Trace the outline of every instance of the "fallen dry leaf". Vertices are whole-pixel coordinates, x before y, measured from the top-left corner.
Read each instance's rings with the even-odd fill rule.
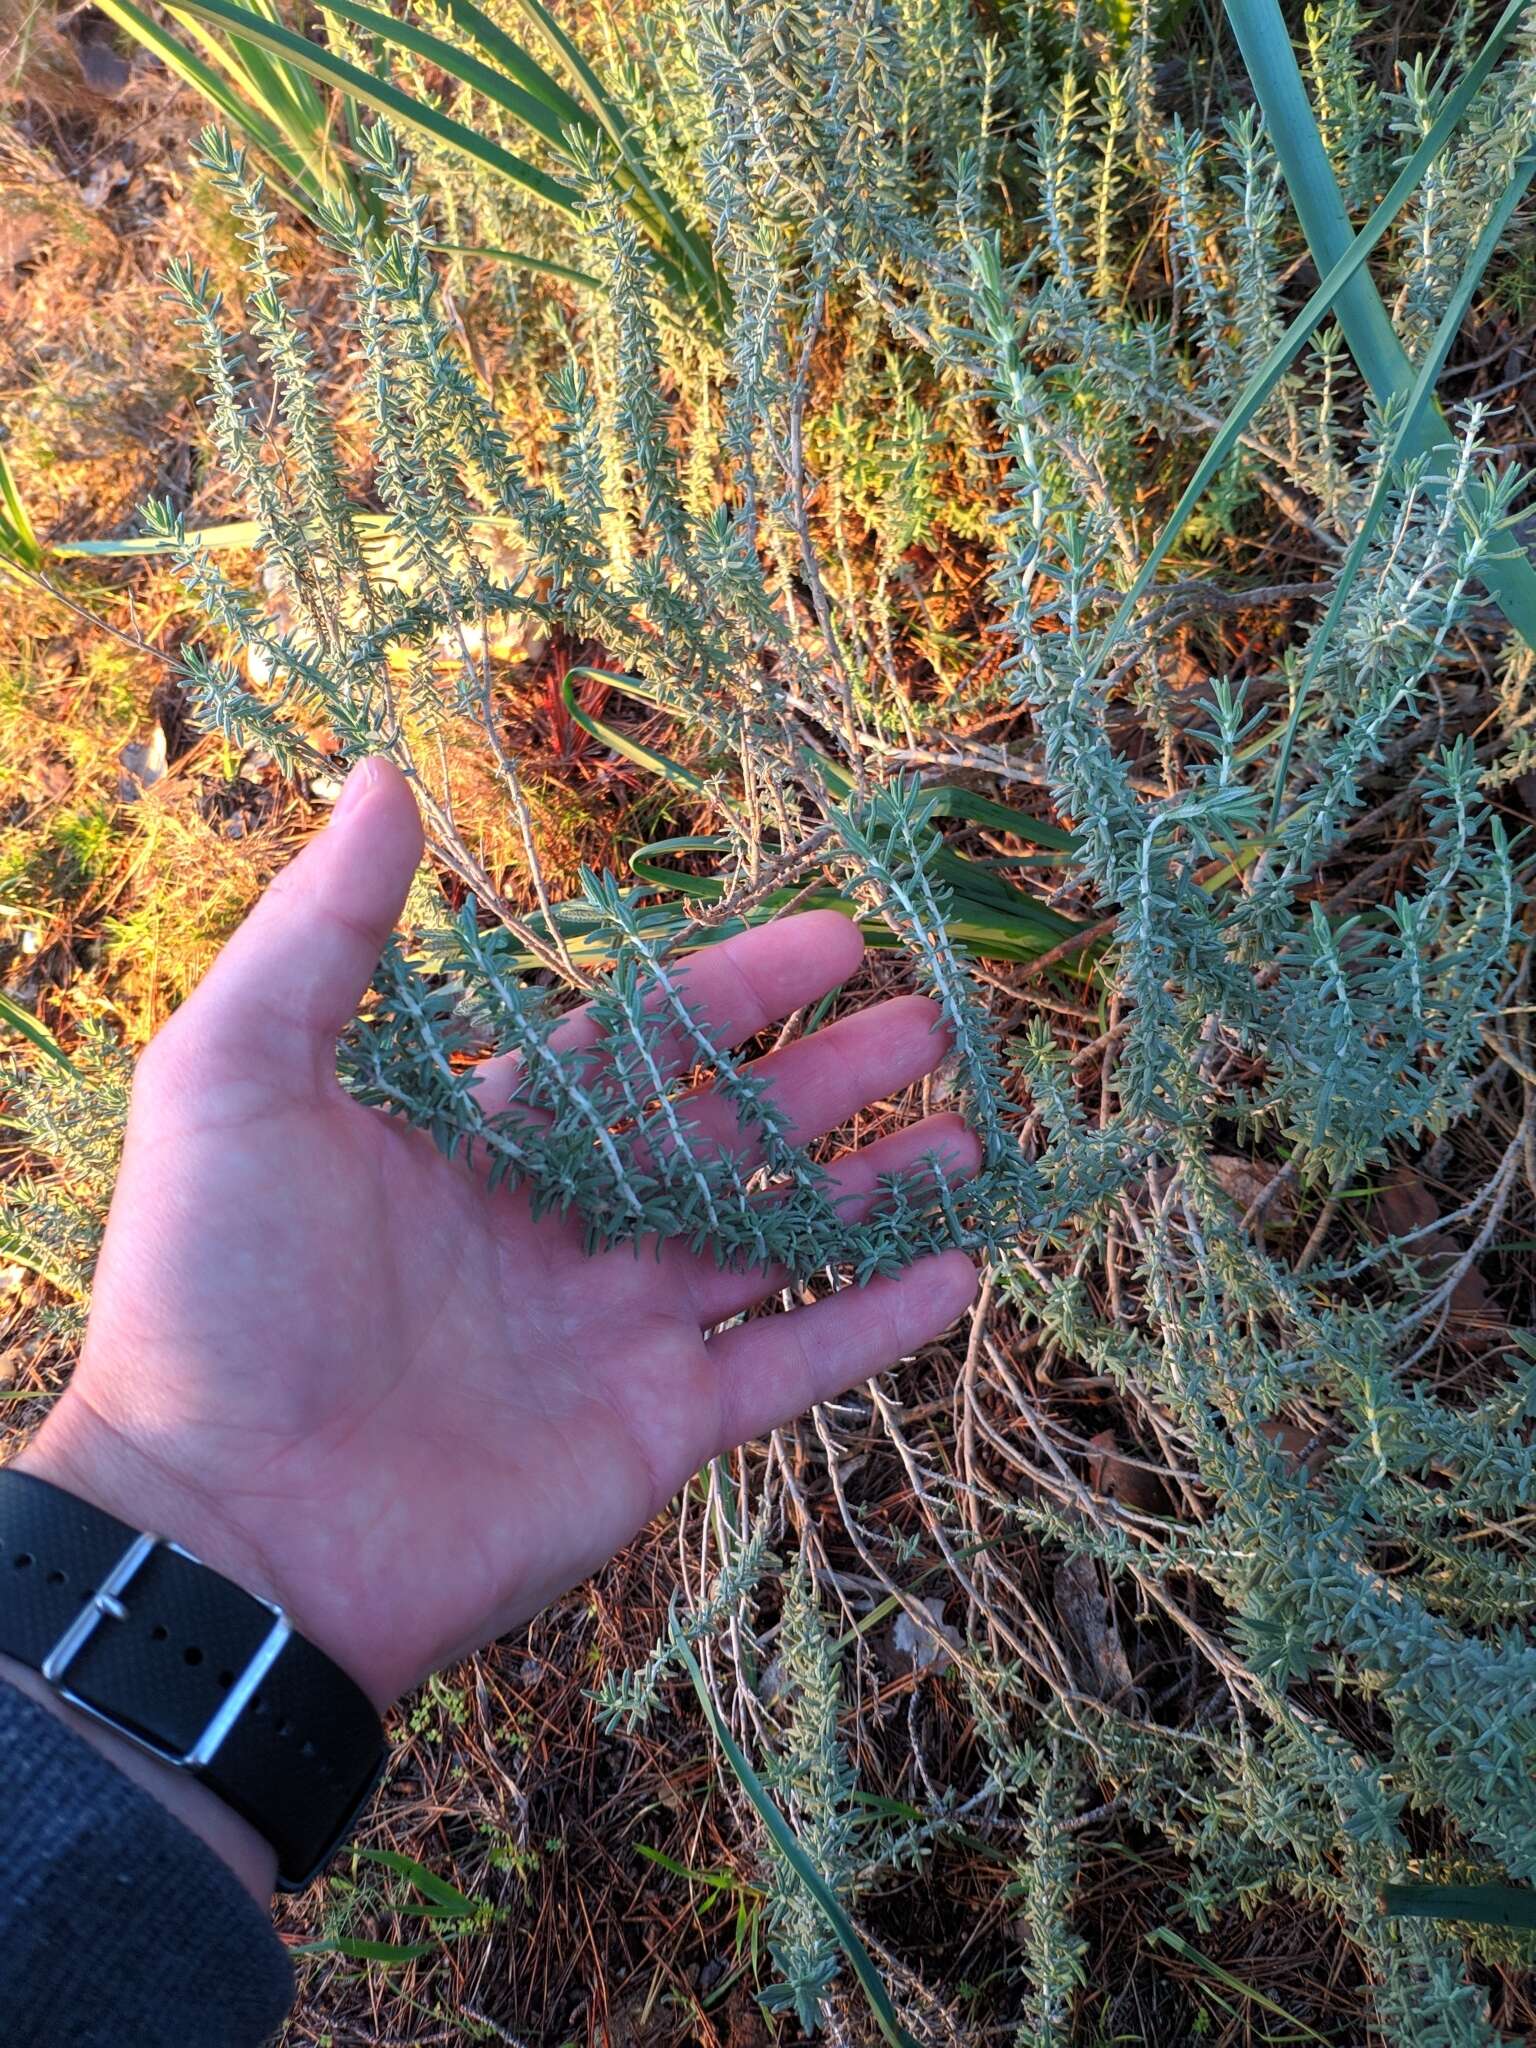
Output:
[[[956,1629],[944,1620],[944,1602],[936,1597],[917,1601],[929,1619],[926,1629],[915,1622],[905,1609],[898,1612],[890,1631],[890,1661],[898,1669],[939,1674],[948,1669],[953,1660],[950,1651],[960,1652],[961,1640]]]
[[[1113,1605],[1104,1588],[1097,1564],[1080,1554],[1066,1560],[1056,1571],[1053,1588],[1056,1609],[1067,1635],[1067,1647],[1085,1688],[1106,1701],[1120,1698],[1133,1689],[1134,1681],[1115,1619]]]
[[[157,722],[148,741],[130,743],[121,750],[117,759],[123,772],[119,779],[118,797],[125,802],[132,802],[163,778],[166,771],[168,756],[167,736],[163,727]]]
[[[1274,1180],[1279,1169],[1265,1161],[1254,1161],[1242,1156],[1215,1154],[1207,1160],[1212,1175],[1240,1212],[1246,1214]],[[1289,1181],[1279,1187],[1263,1212],[1260,1227],[1265,1230],[1289,1229],[1295,1218],[1295,1187]]]
[[[1418,1173],[1411,1166],[1399,1165],[1374,1199],[1374,1218],[1384,1236],[1399,1237],[1422,1231],[1407,1249],[1431,1283],[1458,1262],[1465,1249],[1450,1234],[1433,1228],[1441,1216],[1439,1204]],[[1486,1343],[1506,1332],[1507,1323],[1475,1265],[1460,1276],[1451,1293],[1449,1307],[1453,1333],[1466,1342]]]
[[[1095,1492],[1141,1513],[1158,1514],[1166,1512],[1167,1504],[1164,1488],[1157,1475],[1119,1455],[1114,1431],[1107,1429],[1090,1438],[1089,1481]]]

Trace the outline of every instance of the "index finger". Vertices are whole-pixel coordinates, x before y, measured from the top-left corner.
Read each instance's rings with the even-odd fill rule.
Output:
[[[855,971],[863,955],[863,941],[854,920],[834,910],[810,910],[772,924],[756,927],[680,959],[673,970],[689,1011],[699,1018],[711,1039],[726,1049],[737,1045],[838,986]],[[520,1055],[507,1053],[481,1063],[476,1096],[487,1113],[495,1114],[511,1100],[522,1065]],[[549,1041],[554,1049],[569,1056],[600,1049],[600,1029],[586,1005],[560,1023]],[[660,1032],[655,1054],[662,1071],[671,1076],[693,1064],[696,1049],[684,1029],[676,1024]],[[647,1009],[660,1012],[666,1003],[659,993],[647,999]]]

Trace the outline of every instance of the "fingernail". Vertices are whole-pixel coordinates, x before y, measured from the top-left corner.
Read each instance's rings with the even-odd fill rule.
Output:
[[[331,823],[339,822],[359,806],[378,782],[377,761],[368,757],[357,764],[348,775],[331,813]]]

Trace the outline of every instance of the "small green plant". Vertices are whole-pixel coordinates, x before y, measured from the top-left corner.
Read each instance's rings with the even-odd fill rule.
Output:
[[[410,1734],[426,1736],[429,1741],[441,1742],[444,1727],[462,1728],[468,1715],[468,1701],[463,1691],[448,1684],[438,1672],[429,1676],[417,1702],[411,1709],[407,1725]]]
[[[354,1875],[331,1877],[329,1913],[335,1928],[319,1940],[299,1946],[298,1954],[334,1954],[378,1966],[397,1966],[430,1958],[448,1944],[483,1933],[487,1926],[504,1916],[504,1910],[483,1899],[468,1896],[414,1858],[395,1850],[359,1847],[350,1851]],[[361,1919],[381,1913],[425,1922],[429,1931],[419,1939],[381,1939],[343,1931]],[[355,1872],[358,1862],[400,1878],[408,1889],[404,1897],[381,1896],[377,1886]]]

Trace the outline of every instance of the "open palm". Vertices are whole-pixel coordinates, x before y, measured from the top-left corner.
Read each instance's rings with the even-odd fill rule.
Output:
[[[382,1703],[455,1654],[507,1629],[602,1562],[710,1456],[835,1393],[938,1334],[970,1300],[970,1261],[952,1252],[790,1313],[717,1328],[773,1294],[784,1278],[653,1245],[585,1256],[579,1221],[531,1216],[527,1201],[442,1158],[426,1136],[348,1099],[335,1080],[334,1049],[401,906],[421,849],[415,806],[399,773],[378,761],[354,771],[331,824],[279,879],[142,1062],[82,1363],[27,1463],[187,1546],[253,1590],[271,1595]],[[945,1049],[932,1004],[909,996],[851,1015],[757,1063],[802,1141],[930,1071]],[[847,978],[862,950],[849,921],[814,912],[713,947],[690,964],[689,999],[723,1043],[742,1043]],[[880,1177],[938,1151],[954,1173],[974,1168],[975,1144],[957,1118],[936,1117],[846,1156],[837,1177],[851,1199],[872,1199]],[[726,1104],[701,1097],[695,1120],[727,1142],[745,1143]],[[481,1081],[486,1097],[504,1096],[514,1077],[498,1061]],[[594,1038],[579,1014],[565,1028],[573,1057]]]

